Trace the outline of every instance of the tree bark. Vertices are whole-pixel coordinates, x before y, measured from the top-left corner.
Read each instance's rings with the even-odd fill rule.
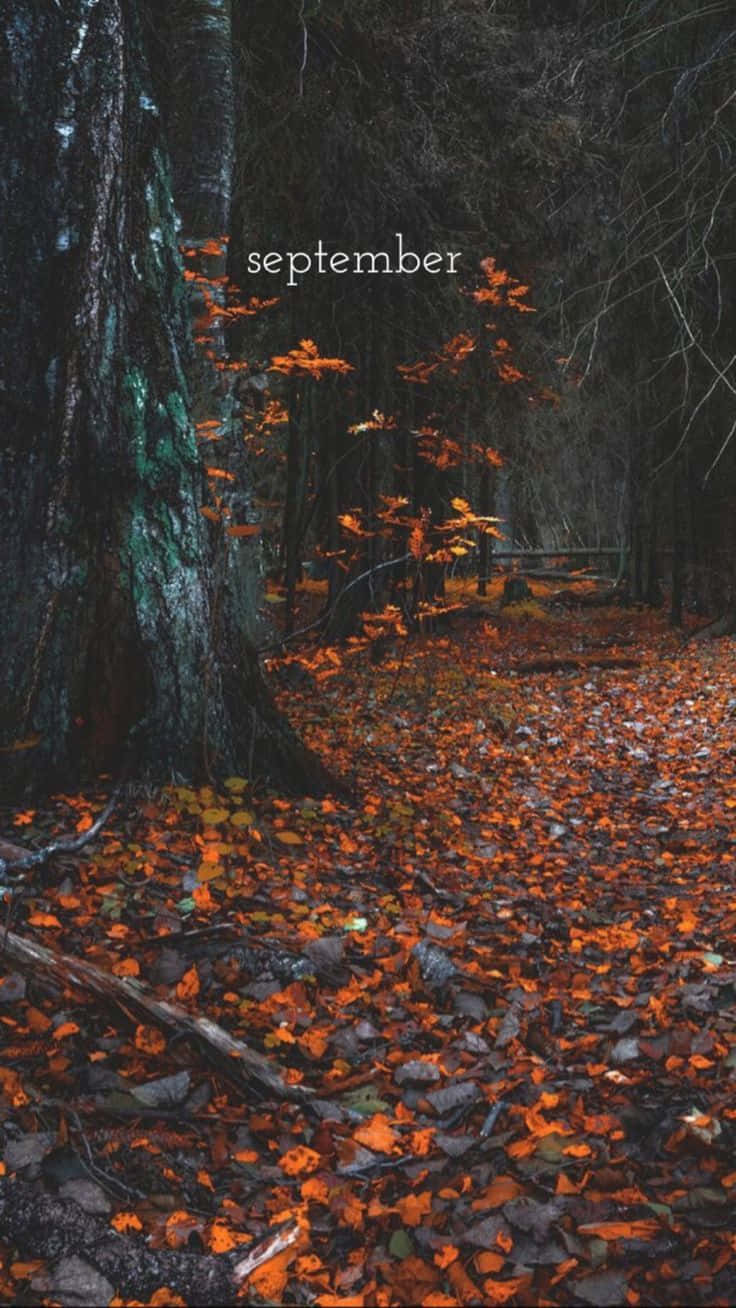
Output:
[[[13,797],[117,767],[124,743],[134,728],[139,771],[158,778],[255,771],[291,788],[324,790],[332,780],[279,717],[262,679],[248,636],[248,603],[232,593],[232,569],[216,568],[212,526],[202,517],[203,473],[189,416],[189,336],[170,177],[158,106],[153,100],[137,0],[67,0],[63,7],[34,0],[11,0],[0,28],[5,81],[10,88],[0,176],[3,320],[0,324],[0,371],[7,380],[0,431],[0,506],[3,524],[0,564],[0,705],[0,790]]]

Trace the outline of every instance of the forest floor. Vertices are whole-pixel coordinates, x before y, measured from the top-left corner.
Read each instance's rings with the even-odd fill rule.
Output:
[[[220,791],[174,786],[122,808],[83,854],[53,861],[14,910],[11,931],[150,987],[150,994],[219,1024],[278,1065],[297,1101],[238,1083],[208,1063],[201,1045],[68,985],[52,991],[7,959],[0,994],[3,1158],[0,1179],[1,1294],[14,1302],[199,1303],[194,1262],[230,1269],[255,1247],[261,1251],[231,1301],[331,1305],[723,1305],[736,1303],[736,828],[736,641],[681,643],[658,616],[619,609],[554,612],[534,602],[388,647],[377,664],[367,650],[319,656],[309,672],[281,667],[282,699],[293,722],[336,770],[354,780],[355,804],[254,793],[245,778],[231,778]],[[76,824],[82,831],[102,804],[99,796],[65,795],[49,811],[3,814],[3,833],[31,847]],[[133,1273],[115,1251],[145,1249]],[[260,1242],[274,1232],[284,1247],[271,1258]]]

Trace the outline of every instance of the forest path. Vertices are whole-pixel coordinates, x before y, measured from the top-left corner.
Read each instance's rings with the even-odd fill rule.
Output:
[[[735,909],[731,892],[736,873],[735,642],[684,646],[653,616],[606,610],[558,617],[530,610],[414,641],[376,666],[365,655],[313,661],[313,681],[283,693],[291,717],[334,767],[356,776],[356,804],[250,796],[244,779],[232,778],[221,793],[175,786],[110,827],[102,852],[64,869],[23,910],[20,928],[122,976],[135,976],[281,1062],[287,1080],[315,1091],[315,1109],[240,1095],[182,1042],[105,1014],[70,994],[56,1002],[11,973],[0,988],[13,1044],[0,1061],[0,1084],[8,1101],[6,1168],[26,1179],[45,1167],[38,1129],[57,1131],[64,1100],[77,1108],[98,1165],[131,1192],[113,1203],[110,1219],[176,1249],[192,1235],[215,1252],[263,1235],[270,1223],[299,1218],[302,1240],[254,1271],[253,1294],[290,1303],[353,1304],[729,1303],[736,1297]],[[513,669],[539,655],[583,661],[578,670],[527,675]],[[601,654],[631,659],[633,668],[594,667]],[[17,815],[38,839],[47,819]],[[71,795],[59,807],[80,809],[84,824],[87,803]],[[67,1122],[67,1139],[81,1153],[79,1132]]]

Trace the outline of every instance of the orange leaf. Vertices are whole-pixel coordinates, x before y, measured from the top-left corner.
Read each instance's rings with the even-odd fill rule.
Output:
[[[166,1047],[165,1038],[157,1028],[141,1024],[136,1027],[135,1038],[135,1046],[142,1052],[154,1055],[162,1054]]]
[[[227,535],[237,538],[253,537],[261,532],[261,524],[242,524],[240,525],[231,525],[226,528]]]
[[[288,1278],[288,1269],[295,1256],[295,1248],[293,1247],[282,1251],[256,1269],[248,1279],[248,1285],[262,1298],[268,1301],[277,1303],[284,1302],[284,1291]]]
[[[11,1263],[9,1269],[11,1277],[16,1280],[20,1280],[25,1279],[33,1275],[44,1266],[44,1260],[34,1260],[32,1261],[16,1261]]]
[[[522,1186],[509,1175],[501,1175],[494,1178],[492,1182],[478,1198],[472,1201],[471,1208],[475,1211],[498,1207],[505,1203],[519,1196],[522,1192]]]
[[[313,1276],[322,1270],[324,1265],[321,1259],[315,1253],[309,1253],[303,1255],[297,1259],[295,1269],[298,1275],[303,1276]]]
[[[328,1040],[322,1033],[314,1030],[307,1030],[297,1037],[297,1042],[302,1050],[306,1051],[312,1058],[320,1058],[324,1053],[328,1046]]]
[[[200,982],[198,972],[196,966],[192,965],[183,975],[176,988],[176,992],[177,996],[180,1000],[184,1000],[196,997],[199,993],[200,989]]]
[[[605,1240],[612,1240],[628,1238],[635,1238],[645,1240],[653,1239],[662,1229],[660,1223],[654,1219],[644,1219],[627,1222],[623,1221],[614,1221],[582,1224],[578,1229],[578,1234],[593,1235]]]
[[[52,1024],[50,1020],[42,1011],[30,1005],[26,1012],[26,1020],[30,1030],[38,1032],[46,1032]]]
[[[386,1153],[392,1153],[396,1145],[397,1134],[391,1127],[385,1114],[377,1113],[353,1132],[353,1138],[359,1143],[371,1149]]]
[[[137,977],[140,973],[140,966],[136,959],[129,957],[116,962],[113,966],[112,969],[113,974],[119,977]]]
[[[451,1245],[446,1245],[434,1254],[433,1262],[441,1269],[446,1268],[458,1258],[459,1254],[459,1250],[455,1247]]]
[[[410,1140],[410,1152],[419,1157],[425,1157],[430,1151],[435,1133],[435,1128],[430,1127],[416,1130],[411,1133]]]
[[[447,1269],[447,1276],[461,1304],[467,1305],[478,1304],[480,1300],[480,1295],[478,1289],[465,1270],[461,1262],[453,1262]]]
[[[475,1267],[480,1274],[486,1274],[500,1271],[503,1267],[506,1260],[502,1254],[498,1254],[489,1250],[483,1250],[476,1254],[474,1260]]]
[[[576,1183],[569,1179],[565,1173],[562,1172],[558,1174],[555,1192],[558,1195],[571,1195],[580,1193],[584,1183],[590,1173],[587,1173],[582,1183]]]
[[[179,1248],[188,1242],[192,1231],[202,1226],[201,1220],[190,1214],[185,1210],[175,1210],[166,1218],[165,1231],[165,1237],[166,1245],[171,1248]]]
[[[247,1164],[256,1163],[259,1159],[259,1155],[256,1150],[248,1149],[244,1149],[235,1152],[234,1159],[239,1162]]]
[[[592,1152],[591,1148],[585,1141],[578,1144],[572,1144],[565,1146],[562,1150],[563,1154],[577,1158],[589,1156]]]
[[[28,921],[30,925],[49,928],[54,927],[60,928],[62,924],[55,915],[39,911],[35,911],[29,915]]]
[[[235,1234],[224,1222],[218,1221],[214,1221],[211,1226],[208,1240],[209,1246],[213,1253],[219,1254],[228,1252],[237,1246],[240,1242]]]
[[[14,1107],[21,1107],[29,1102],[29,1097],[23,1088],[17,1071],[0,1066],[0,1085],[4,1095]]]
[[[527,1274],[503,1281],[499,1281],[491,1279],[487,1280],[483,1283],[483,1289],[489,1304],[496,1306],[505,1304],[531,1285],[532,1277]]]
[[[183,1308],[187,1308],[187,1304],[185,1300],[166,1287],[161,1287],[154,1292],[148,1300],[148,1308]]]
[[[322,1157],[318,1152],[303,1145],[299,1145],[290,1150],[279,1159],[279,1166],[287,1175],[295,1176],[305,1172],[312,1172],[322,1165]]]
[[[51,1037],[55,1040],[61,1040],[71,1035],[78,1033],[80,1029],[78,1025],[72,1021],[60,1024],[53,1032]]]
[[[326,1181],[313,1175],[301,1184],[300,1191],[302,1198],[306,1201],[310,1200],[327,1206],[329,1199],[329,1189]]]
[[[417,1226],[421,1224],[422,1218],[430,1213],[432,1196],[429,1190],[418,1195],[408,1194],[396,1202],[396,1210],[406,1226]]]
[[[20,826],[31,824],[35,815],[36,810],[29,810],[18,813],[13,820],[13,825]]]
[[[363,1308],[365,1301],[364,1296],[360,1294],[349,1296],[341,1296],[327,1293],[317,1297],[314,1302],[321,1308]],[[455,1301],[451,1299],[450,1303],[455,1305]]]
[[[120,1233],[125,1233],[129,1231],[138,1231],[142,1230],[142,1224],[136,1213],[126,1212],[119,1212],[112,1217],[111,1224],[114,1229]]]

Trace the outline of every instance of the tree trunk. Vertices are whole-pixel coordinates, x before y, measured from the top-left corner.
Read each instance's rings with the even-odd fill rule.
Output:
[[[4,649],[0,669],[0,788],[15,799],[25,790],[73,784],[96,769],[114,769],[134,727],[139,772],[161,778],[254,770],[290,787],[324,789],[331,781],[275,711],[247,637],[249,616],[230,591],[228,571],[214,566],[213,527],[202,518],[203,474],[191,424],[186,374],[189,335],[170,182],[158,108],[153,100],[136,0],[67,0],[64,6],[12,0],[2,21],[3,59],[10,89],[0,188],[4,218],[0,239],[5,317],[0,325],[0,364],[10,388],[2,393],[0,615]]]

